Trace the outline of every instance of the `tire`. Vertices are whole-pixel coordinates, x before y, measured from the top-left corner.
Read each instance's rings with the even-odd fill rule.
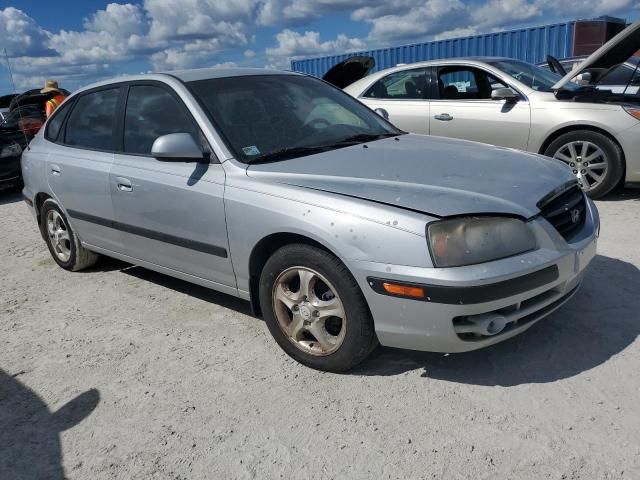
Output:
[[[623,153],[619,145],[609,137],[601,133],[589,130],[575,130],[561,135],[549,144],[544,154],[550,157],[558,159],[569,165],[578,179],[586,193],[593,199],[601,198],[615,188],[621,181],[624,171]],[[582,147],[587,145],[586,157],[582,156]],[[593,157],[597,155],[592,162],[585,162],[585,158]],[[604,164],[604,168],[595,166]],[[573,151],[576,155],[572,154],[571,146],[573,146]],[[601,155],[597,154],[599,149]],[[598,181],[595,177],[600,177]]]
[[[70,271],[78,271],[89,267],[95,264],[99,257],[97,254],[86,249],[82,246],[77,236],[71,227],[64,213],[53,200],[49,199],[44,202],[41,212],[41,223],[40,227],[50,252],[54,260],[61,267]],[[53,222],[53,228],[51,228],[50,222]]]
[[[262,312],[271,334],[283,350],[296,361],[314,369],[333,372],[341,372],[351,369],[365,359],[378,344],[370,311],[358,284],[344,264],[332,254],[312,246],[301,244],[295,244],[281,247],[268,259],[261,273],[259,293]],[[310,286],[306,290],[301,287],[303,283]],[[303,294],[309,291],[308,297]]]

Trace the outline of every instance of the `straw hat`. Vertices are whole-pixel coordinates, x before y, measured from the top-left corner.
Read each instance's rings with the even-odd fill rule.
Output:
[[[46,80],[45,82],[45,86],[41,91],[42,95],[53,91],[60,92],[57,81],[53,80]]]

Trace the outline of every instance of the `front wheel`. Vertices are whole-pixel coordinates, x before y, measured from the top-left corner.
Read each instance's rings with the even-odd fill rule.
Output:
[[[569,166],[578,180],[583,190],[592,198],[599,198],[610,192],[621,180],[624,170],[622,149],[612,139],[601,133],[588,130],[577,130],[563,134],[553,141],[546,149],[545,154],[563,162]]]
[[[363,295],[356,281],[341,261],[326,251],[307,245],[288,245],[275,252],[267,262],[262,272],[260,282],[260,301],[265,320],[272,335],[285,352],[300,363],[319,370],[338,372],[348,370],[364,360],[377,344],[371,315]]]

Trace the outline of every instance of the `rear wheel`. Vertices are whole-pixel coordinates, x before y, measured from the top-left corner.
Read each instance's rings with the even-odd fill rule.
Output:
[[[584,191],[592,198],[599,198],[607,194],[620,182],[624,170],[622,150],[612,139],[601,133],[588,130],[576,130],[561,135],[550,144],[545,151],[545,155],[558,159],[569,166],[580,183]]]
[[[77,236],[70,226],[66,217],[58,205],[52,200],[46,200],[42,206],[41,217],[41,229],[44,234],[47,245],[53,258],[59,266],[65,269],[73,271],[78,271],[91,266],[95,264],[98,258],[97,254],[86,249],[82,246]]]
[[[362,361],[377,345],[372,318],[361,290],[349,271],[340,260],[326,251],[306,245],[288,245],[275,252],[265,265],[260,278],[260,302],[268,328],[276,341],[291,357],[303,364],[316,369],[337,372],[350,369]]]

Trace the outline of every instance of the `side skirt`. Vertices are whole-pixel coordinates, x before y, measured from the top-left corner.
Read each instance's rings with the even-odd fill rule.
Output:
[[[178,271],[112,251],[107,249],[82,242],[82,245],[89,250],[106,256],[111,257],[160,273],[208,288],[246,300],[250,299],[249,292],[245,291],[196,276]]]

